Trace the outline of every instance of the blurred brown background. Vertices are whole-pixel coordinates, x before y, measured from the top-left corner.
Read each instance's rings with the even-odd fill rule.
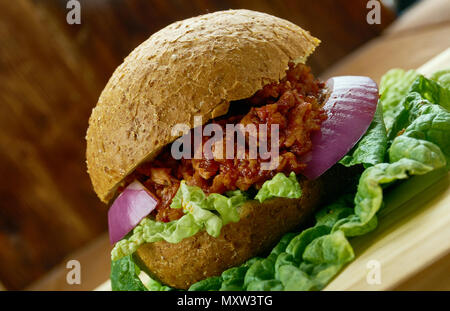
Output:
[[[396,17],[389,9],[382,8],[381,25],[369,25],[366,21],[367,10],[365,0],[258,0],[211,1],[203,0],[81,0],[81,25],[68,25],[66,21],[66,0],[0,0],[0,223],[0,283],[7,289],[23,289],[42,276],[74,251],[85,245],[106,231],[107,207],[100,203],[92,189],[85,165],[85,144],[84,137],[90,112],[109,77],[130,51],[155,31],[174,21],[213,11],[232,8],[245,8],[266,12],[289,20],[309,30],[324,42],[308,62],[316,74],[320,74],[361,45],[380,34]],[[95,260],[89,249],[83,251]],[[96,267],[105,271],[106,267]]]

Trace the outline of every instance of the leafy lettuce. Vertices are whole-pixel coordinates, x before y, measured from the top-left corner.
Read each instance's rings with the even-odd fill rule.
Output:
[[[353,165],[362,164],[366,167],[380,163],[384,161],[387,145],[387,135],[381,105],[378,105],[372,122],[367,131],[364,135],[351,151],[340,160],[340,163],[348,167]]]
[[[390,129],[394,118],[395,113],[398,109],[398,105],[400,102],[408,92],[410,87],[413,82],[419,75],[416,71],[412,70],[406,71],[399,69],[392,69],[385,74],[381,79],[379,89],[380,97],[380,101],[382,104],[384,121],[387,129]]]
[[[170,243],[177,243],[186,238],[194,235],[198,232],[204,229],[210,236],[218,237],[223,226],[231,222],[238,222],[240,218],[239,213],[239,207],[249,199],[247,194],[239,190],[227,192],[226,195],[222,195],[214,193],[207,196],[199,187],[188,186],[183,180],[171,204],[171,208],[177,209],[182,208],[185,214],[180,219],[166,223],[153,220],[149,218],[145,218],[134,229],[130,236],[119,241],[112,250],[111,257],[113,261],[134,253],[141,244],[165,240]],[[262,202],[272,197],[299,198],[301,195],[301,189],[294,172],[288,177],[282,173],[278,173],[272,179],[265,182],[254,198]]]
[[[254,199],[259,201],[261,203],[266,200],[274,197],[293,198],[299,198],[302,193],[300,186],[297,180],[295,173],[291,172],[290,176],[286,177],[283,173],[279,173],[270,180],[266,181],[258,192]]]
[[[383,190],[397,181],[406,179],[412,175],[423,175],[444,167],[449,168],[450,158],[450,127],[449,96],[450,88],[449,71],[444,71],[434,74],[430,80],[412,71],[392,70],[383,77],[380,88],[382,113],[378,110],[370,128],[366,134],[347,156],[342,159],[341,163],[347,166],[363,164],[366,168],[360,177],[356,194],[343,196],[335,202],[319,210],[315,216],[316,222],[314,226],[299,233],[287,233],[267,257],[251,259],[242,265],[224,271],[220,276],[209,278],[192,285],[190,290],[320,290],[348,263],[354,259],[354,253],[350,242],[352,237],[365,234],[375,229],[378,223],[377,214],[383,206]],[[119,274],[122,283],[130,283],[129,287],[141,290],[141,285],[135,283],[136,267],[126,262],[126,256],[122,265],[118,263],[112,273]],[[277,185],[293,186],[288,180],[276,184],[267,183],[261,198],[267,198],[274,194],[291,193],[292,190],[277,189]],[[383,117],[388,128],[383,128]],[[152,289],[165,288],[159,285]]]
[[[113,291],[167,291],[172,290],[169,286],[164,286],[157,281],[150,278],[145,286],[144,283],[139,276],[141,272],[139,268],[134,262],[131,255],[128,255],[116,261],[113,261],[111,265],[111,270],[112,272],[110,277],[111,281],[111,286]]]
[[[380,83],[380,100],[382,104],[384,120],[388,131],[390,130],[396,117],[401,111],[403,107],[400,103],[408,93],[416,92],[424,99],[450,110],[450,70],[443,70],[435,72],[429,80],[414,70],[404,71],[400,69],[392,69],[383,76]]]
[[[113,291],[144,291],[148,289],[144,285],[139,278],[140,268],[132,261],[131,256],[127,256],[120,259],[122,260],[112,261],[111,266],[111,270],[112,272],[110,276],[111,282],[111,286]]]
[[[434,73],[432,75],[430,79],[438,83],[440,86],[444,88],[448,91],[450,90],[450,69],[445,69],[447,70],[441,70]]]

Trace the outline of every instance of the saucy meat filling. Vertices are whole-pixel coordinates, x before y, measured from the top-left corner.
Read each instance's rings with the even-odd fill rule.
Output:
[[[307,164],[300,162],[300,157],[312,149],[311,133],[320,129],[321,123],[328,117],[322,108],[326,95],[325,85],[314,78],[309,67],[302,64],[295,65],[290,64],[285,78],[278,83],[267,85],[250,98],[230,103],[230,109],[227,114],[210,122],[219,125],[226,134],[226,124],[239,124],[246,126],[253,124],[257,132],[245,133],[245,142],[247,148],[252,135],[256,134],[258,145],[264,140],[270,148],[272,140],[271,129],[274,124],[278,125],[278,160],[276,165],[269,170],[262,168],[262,163],[269,161],[261,158],[260,153],[255,157],[249,155],[249,151],[246,147],[243,155],[228,159],[224,156],[227,144],[234,144],[237,151],[237,138],[231,141],[227,138],[212,146],[212,156],[207,157],[201,152],[200,159],[185,159],[175,160],[171,154],[171,145],[167,146],[153,161],[142,164],[127,178],[125,185],[136,179],[143,183],[159,200],[159,204],[152,214],[158,221],[166,222],[176,220],[183,216],[182,209],[170,209],[170,204],[179,187],[181,180],[185,180],[188,185],[198,186],[206,193],[217,193],[221,194],[227,191],[239,189],[245,191],[251,188],[259,189],[265,181],[271,179],[277,172],[300,174]],[[267,130],[262,133],[260,125],[266,125]],[[207,140],[211,137],[203,137],[203,145]]]

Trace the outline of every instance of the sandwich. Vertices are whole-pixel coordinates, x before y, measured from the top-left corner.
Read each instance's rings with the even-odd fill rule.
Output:
[[[135,49],[113,73],[91,114],[87,136],[87,167],[95,191],[100,199],[109,205],[108,219],[110,239],[113,244],[111,282],[114,290],[300,290],[321,289],[355,256],[348,238],[369,232],[377,226],[376,212],[382,207],[382,185],[405,178],[410,174],[423,174],[448,164],[448,142],[432,127],[417,128],[414,120],[424,115],[441,117],[448,122],[448,111],[420,95],[422,84],[405,101],[397,99],[381,110],[378,85],[368,77],[336,77],[324,82],[314,77],[305,61],[321,42],[308,32],[290,22],[267,14],[246,10],[228,10],[208,14],[176,22],[157,32]],[[399,88],[388,88],[384,91],[387,98]],[[427,80],[436,88],[447,90],[437,82]],[[389,130],[383,118],[386,113],[390,119]],[[418,135],[429,130],[431,135]]]

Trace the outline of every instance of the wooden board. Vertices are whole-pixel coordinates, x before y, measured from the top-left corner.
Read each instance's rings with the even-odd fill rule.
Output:
[[[391,68],[416,69],[450,46],[450,19],[448,22],[434,26],[427,27],[399,33],[388,34],[373,40],[340,61],[335,65],[331,67],[320,75],[324,79],[338,75],[366,75],[377,81]],[[431,19],[431,17],[426,18]]]
[[[380,290],[413,289],[443,290],[450,289],[450,266],[445,264],[450,254],[450,174],[445,170],[439,170],[423,176],[416,176],[411,178],[385,194],[385,208],[379,212],[379,224],[376,230],[366,235],[351,240],[357,258],[351,262],[324,290]],[[419,72],[428,75],[437,70],[450,67],[450,48],[449,48],[419,68]],[[111,290],[110,280],[95,289],[100,291]],[[413,280],[420,283],[420,287],[415,288],[413,284],[407,284],[408,280]],[[379,272],[379,281],[372,278],[376,268]],[[379,264],[379,269],[374,267],[374,263]]]

